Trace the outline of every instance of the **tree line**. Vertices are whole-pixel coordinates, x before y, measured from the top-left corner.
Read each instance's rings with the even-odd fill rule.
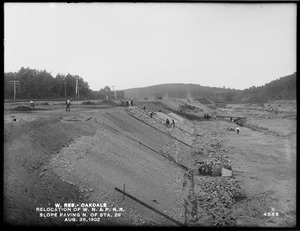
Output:
[[[45,70],[38,70],[27,68],[22,67],[18,72],[12,72],[4,73],[4,99],[14,99],[14,85],[9,81],[20,81],[16,86],[16,99],[42,99],[77,98],[76,89],[76,82],[78,78],[78,83],[79,99],[123,99],[125,94],[124,91],[118,91],[114,92],[107,86],[106,86],[98,91],[94,91],[89,88],[89,84],[81,77],[77,75],[66,74],[57,74],[54,78],[50,73]]]
[[[239,102],[260,103],[264,103],[268,101],[275,100],[289,100],[296,99],[296,72],[291,75],[286,76],[272,81],[262,86],[257,87],[253,86],[240,92],[236,94],[232,93],[223,94],[225,102]]]

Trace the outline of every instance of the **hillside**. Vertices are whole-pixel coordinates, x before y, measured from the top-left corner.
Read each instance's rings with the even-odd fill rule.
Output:
[[[148,99],[164,98],[168,97],[173,98],[193,98],[198,99],[201,101],[205,101],[210,100],[219,103],[243,103],[266,102],[272,100],[287,100],[296,98],[296,71],[294,74],[279,78],[264,85],[265,86],[255,87],[254,86],[244,90],[240,90],[225,88],[210,87],[197,84],[182,84],[178,83],[174,84],[165,84],[157,85],[141,88],[125,89],[125,97],[130,98],[143,99],[148,98]]]
[[[189,84],[176,83],[172,84],[163,84],[140,88],[126,89],[125,92],[125,97],[130,98],[136,98],[140,99],[147,98],[168,97],[175,98],[198,98],[207,97],[211,95],[221,94],[228,92],[236,92],[234,93],[240,92],[240,90],[236,90],[225,88],[210,87],[206,86],[202,86],[198,84]]]
[[[256,102],[263,102],[275,100],[291,100],[296,99],[296,78],[297,76],[296,71],[294,74],[279,78],[264,85],[265,86],[257,87],[252,87],[243,91],[242,91],[241,95],[237,95],[234,97],[238,98],[241,98],[241,101]]]

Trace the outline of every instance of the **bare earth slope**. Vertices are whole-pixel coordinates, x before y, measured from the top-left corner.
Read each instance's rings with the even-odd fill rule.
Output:
[[[285,105],[280,105],[281,111],[276,115],[272,112],[259,111],[235,105],[225,110],[244,116],[251,113],[239,135],[226,129],[237,125],[226,120],[214,120],[193,122],[177,117],[175,128],[167,128],[163,122],[171,114],[158,104],[151,103],[154,109],[163,111],[150,118],[148,112],[136,107],[124,108],[103,107],[96,105],[88,106],[79,104],[71,106],[71,112],[66,112],[63,105],[53,104],[42,106],[38,104],[36,111],[10,111],[16,104],[6,104],[4,116],[4,220],[8,225],[137,225],[172,226],[176,224],[127,197],[116,191],[115,187],[123,190],[124,185],[126,192],[181,223],[190,226],[240,226],[294,227],[296,223],[296,128],[295,111],[285,110]],[[120,218],[107,218],[95,223],[67,223],[61,218],[42,218],[36,210],[37,207],[51,207],[56,203],[69,203],[105,202],[114,207],[121,207],[126,210]],[[199,170],[202,163],[211,164],[216,167],[225,165],[231,165],[234,177],[211,176],[200,174]],[[269,212],[277,212],[279,216],[265,216]]]

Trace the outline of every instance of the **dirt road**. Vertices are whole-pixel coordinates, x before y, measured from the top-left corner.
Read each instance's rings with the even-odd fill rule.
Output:
[[[227,136],[226,146],[231,154],[233,168],[236,176],[241,182],[247,194],[247,198],[245,204],[248,208],[244,209],[238,208],[242,215],[239,220],[239,224],[244,225],[248,223],[255,223],[274,226],[284,226],[295,225],[296,199],[296,156],[295,141],[289,137],[270,135],[243,127],[239,135],[233,133]],[[279,212],[279,217],[268,217],[263,215],[269,212]],[[248,216],[254,211],[253,217],[259,218],[255,221],[248,218],[241,218],[246,215]],[[214,125],[220,129],[225,128],[226,124],[219,122]]]

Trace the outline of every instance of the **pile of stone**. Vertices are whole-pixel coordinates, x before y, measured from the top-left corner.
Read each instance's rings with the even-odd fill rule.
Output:
[[[195,163],[198,170],[197,174],[201,175],[218,176],[222,176],[222,169],[231,170],[231,162],[228,158],[227,150],[223,148],[223,143],[224,141],[222,133],[211,132],[204,129],[199,129],[197,132],[198,135],[193,145],[198,148],[192,155],[201,155],[202,157],[200,162],[196,160]],[[207,159],[203,160],[203,158],[204,157]]]
[[[208,222],[210,223],[205,225],[227,226],[234,225],[236,224],[236,219],[230,210],[235,201],[234,197],[240,193],[240,188],[236,179],[232,178],[211,178],[199,177],[195,182],[195,193],[197,196],[197,206],[198,216],[197,223],[200,224],[203,222]]]

